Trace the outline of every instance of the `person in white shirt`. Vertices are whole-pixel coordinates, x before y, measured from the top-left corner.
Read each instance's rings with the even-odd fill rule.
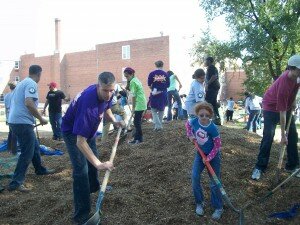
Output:
[[[232,97],[231,96],[229,100],[227,100],[227,105],[226,116],[226,120],[227,122],[232,121],[234,110],[234,106],[235,102],[234,102]]]
[[[195,115],[195,111],[194,106],[195,108],[196,103],[205,101],[205,88],[204,84],[205,78],[205,73],[203,69],[197,69],[194,73],[193,75],[194,81],[191,83],[190,90],[186,98],[184,109],[187,110],[187,115],[188,113],[189,117],[194,117]]]
[[[253,94],[249,93],[250,92],[245,92],[246,99],[245,102],[245,109],[247,114],[249,114],[248,123],[247,121],[246,129],[249,131],[252,126],[253,133],[254,132],[256,133],[257,124],[257,120],[260,114],[262,98]]]

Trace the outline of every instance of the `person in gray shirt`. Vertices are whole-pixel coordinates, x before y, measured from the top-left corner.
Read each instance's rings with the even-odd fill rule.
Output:
[[[34,132],[35,117],[39,120],[41,125],[47,124],[47,120],[45,120],[37,110],[38,102],[38,88],[37,83],[40,81],[42,69],[39,65],[31,65],[29,69],[29,76],[19,83],[15,89],[11,100],[11,104],[8,122],[12,132],[16,135],[21,148],[21,152],[11,182],[9,183],[8,190],[13,191],[17,190],[23,192],[27,192],[30,190],[24,186],[25,175],[31,161],[37,175],[46,175],[54,173],[54,170],[45,168],[42,164],[42,160],[41,160],[39,143]]]

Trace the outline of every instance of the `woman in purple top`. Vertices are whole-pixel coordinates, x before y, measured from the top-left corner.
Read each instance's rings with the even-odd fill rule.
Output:
[[[157,61],[154,65],[158,68],[157,69],[151,72],[148,77],[148,85],[151,90],[150,96],[149,101],[150,99],[150,104],[154,125],[155,123],[155,130],[157,131],[162,129],[162,123],[164,112],[165,107],[167,104],[167,88],[168,88],[170,84],[170,80],[168,74],[164,71],[163,70],[163,62],[161,61]]]
[[[110,161],[102,162],[98,160],[99,154],[96,148],[95,134],[101,121],[104,116],[118,127],[123,126],[123,122],[117,122],[112,113],[110,108],[115,86],[115,78],[113,74],[109,72],[102,72],[98,78],[98,83],[90,86],[74,98],[62,120],[62,132],[63,138],[66,144],[72,165],[73,171],[73,193],[74,207],[75,209],[73,219],[75,223],[82,224],[88,220],[91,207],[90,200],[90,193],[93,193],[99,190],[98,170],[113,170],[113,165]]]

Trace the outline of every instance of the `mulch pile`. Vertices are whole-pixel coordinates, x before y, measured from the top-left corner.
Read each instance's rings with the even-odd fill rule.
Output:
[[[221,220],[217,222],[211,219],[212,209],[209,203],[209,180],[206,170],[203,175],[206,200],[205,214],[202,218],[195,215],[195,208],[193,195],[191,189],[191,171],[194,155],[193,145],[188,141],[185,135],[184,123],[180,121],[174,121],[164,125],[165,129],[161,132],[153,132],[153,124],[143,124],[145,142],[134,147],[124,143],[119,146],[115,160],[116,169],[111,173],[109,185],[112,185],[112,190],[106,193],[102,210],[102,225],[182,225],[205,224],[238,224],[238,215],[227,206]],[[47,167],[56,169],[58,173],[48,176],[36,176],[31,165],[26,178],[26,186],[33,188],[30,193],[9,192],[6,190],[0,194],[0,224],[5,225],[25,224],[36,225],[47,224],[66,225],[71,224],[72,206],[72,170],[64,142],[57,142],[44,138],[40,138],[43,145],[62,150],[66,153],[62,156],[42,156]],[[241,129],[221,126],[220,129],[223,146],[222,151],[222,181],[226,191],[235,206],[240,208],[250,201],[266,194],[275,184],[275,172],[278,159],[278,152],[281,147],[277,144],[273,145],[268,173],[264,175],[262,180],[258,182],[252,181],[250,177],[256,158],[261,138],[257,135]],[[295,204],[300,202],[300,179],[294,178],[285,187],[274,194],[266,201],[260,204],[256,204],[245,211],[245,224],[300,224],[300,215],[289,221],[267,218],[270,213],[288,210]],[[112,134],[109,142],[104,145],[97,143],[101,153],[101,160],[108,160],[115,134]],[[97,194],[92,194],[93,210],[97,199]],[[0,183],[6,186],[10,180],[4,179]],[[282,178],[288,177],[288,174],[283,171]],[[1,153],[0,157],[6,157],[8,153]],[[100,176],[102,181],[105,172],[101,172]]]

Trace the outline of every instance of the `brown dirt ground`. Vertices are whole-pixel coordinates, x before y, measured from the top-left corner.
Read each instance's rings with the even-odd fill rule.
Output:
[[[145,142],[137,146],[129,146],[125,143],[119,146],[115,160],[116,169],[111,173],[109,184],[113,187],[112,191],[106,193],[102,209],[102,225],[114,225],[118,224],[127,225],[170,225],[215,224],[238,224],[238,216],[227,205],[221,221],[216,222],[211,219],[212,208],[207,204],[204,217],[196,217],[195,212],[194,200],[191,188],[191,169],[194,156],[193,145],[187,140],[182,120],[165,124],[165,130],[161,132],[153,132],[151,124],[143,124]],[[72,206],[72,184],[71,169],[68,154],[61,156],[43,156],[46,166],[57,169],[58,173],[45,177],[35,176],[31,166],[26,177],[26,185],[32,188],[31,193],[21,193],[4,191],[0,195],[0,224],[5,225],[25,224],[32,225],[49,224],[64,225],[71,224]],[[252,181],[250,177],[261,139],[258,135],[241,130],[222,126],[220,130],[223,144],[222,153],[223,158],[222,165],[222,181],[226,191],[235,206],[239,208],[254,199],[266,194],[274,184],[279,145],[273,146],[268,173],[258,182]],[[274,212],[285,211],[296,203],[300,203],[300,179],[295,178],[263,203],[256,204],[245,211],[245,224],[300,224],[300,215],[289,221],[269,219],[268,215]],[[108,160],[114,136],[111,134],[111,141],[102,146],[99,142],[98,146],[102,153],[101,160]],[[66,151],[64,143],[54,142],[48,138],[42,138],[41,144]],[[204,178],[204,188],[207,201],[209,204],[209,196],[208,177],[205,171]],[[92,194],[93,210],[98,194]],[[8,184],[9,180],[5,179],[1,181],[2,185]],[[7,157],[8,153],[1,153],[0,157]],[[282,178],[287,177],[286,173],[282,172]],[[100,177],[103,178],[104,172],[101,172]]]

